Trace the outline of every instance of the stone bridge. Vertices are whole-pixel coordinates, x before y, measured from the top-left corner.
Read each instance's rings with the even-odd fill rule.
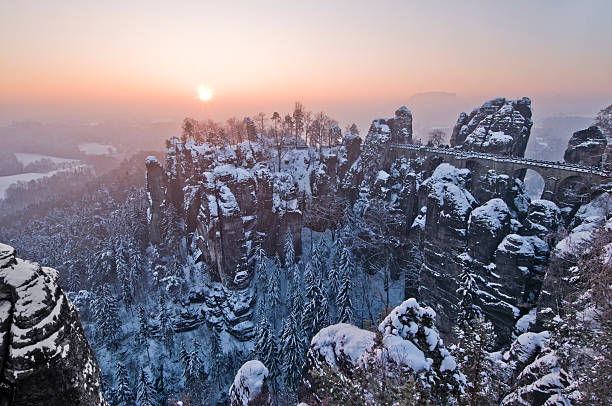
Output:
[[[527,170],[530,169],[538,173],[544,179],[544,187],[541,198],[554,201],[565,200],[566,195],[576,195],[585,197],[602,185],[612,183],[612,173],[597,168],[584,166],[576,164],[536,160],[518,157],[504,156],[478,152],[473,152],[450,148],[438,148],[408,144],[391,144],[391,152],[394,158],[401,156],[414,158],[418,156],[432,157],[438,157],[442,160],[459,168],[467,168],[476,173],[483,173],[489,170],[495,170],[496,172],[523,179]]]

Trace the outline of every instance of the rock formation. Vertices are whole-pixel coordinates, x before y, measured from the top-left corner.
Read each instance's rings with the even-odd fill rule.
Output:
[[[75,307],[62,291],[57,282],[58,274],[56,270],[17,258],[12,247],[0,243],[0,404],[18,406],[107,405],[100,392],[100,370],[95,356],[86,339]]]
[[[474,109],[469,115],[462,112],[453,130],[450,141],[452,147],[460,147],[466,150],[513,156],[524,156],[532,125],[531,99],[525,97],[517,100],[507,100],[503,98],[493,99]]]
[[[592,126],[587,129],[578,131],[573,134],[568,143],[568,146],[564,154],[564,158],[565,162],[573,163],[588,166],[601,167],[603,162],[604,154],[607,148],[607,141],[606,137],[602,132],[600,128],[596,126]]]

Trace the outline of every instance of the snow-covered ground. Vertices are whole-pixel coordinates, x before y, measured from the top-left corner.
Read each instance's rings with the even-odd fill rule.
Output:
[[[60,172],[72,170],[81,166],[62,169],[52,171],[45,173],[24,173],[15,175],[5,176],[0,176],[0,199],[4,199],[6,190],[12,185],[19,182],[28,182],[32,180],[48,177]]]
[[[78,145],[79,150],[83,152],[87,155],[108,155],[116,153],[117,149],[112,145],[108,144],[94,143],[82,143]]]
[[[52,156],[33,153],[23,153],[19,152],[14,154],[17,160],[24,166],[29,164],[35,162],[39,161],[43,159],[47,159],[51,160],[54,164],[60,164],[70,162],[76,162],[76,160],[67,158],[56,157]]]

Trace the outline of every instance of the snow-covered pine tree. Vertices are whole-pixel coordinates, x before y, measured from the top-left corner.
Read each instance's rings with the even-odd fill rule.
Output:
[[[135,336],[135,342],[141,349],[145,349],[147,353],[148,360],[150,361],[149,347],[150,347],[149,340],[151,337],[151,335],[148,323],[148,317],[143,306],[139,304],[138,309],[138,330]]]
[[[478,313],[471,319],[465,319],[456,327],[455,331],[459,341],[453,352],[458,363],[460,369],[466,377],[466,383],[465,392],[462,397],[465,404],[474,405],[493,405],[495,398],[495,392],[490,372],[493,367],[493,363],[489,357],[488,352],[493,349],[495,342],[495,335],[492,324],[485,319],[484,315]]]
[[[158,337],[164,345],[171,355],[174,341],[174,329],[172,320],[169,311],[165,302],[164,295],[160,294],[159,304],[159,308],[157,316],[157,320],[159,327],[158,333]]]
[[[322,237],[316,244],[313,250],[311,258],[311,265],[314,273],[318,275],[323,278],[327,278],[327,272],[326,270],[324,258],[323,259],[325,249],[323,239]]]
[[[209,353],[211,355],[209,361],[210,362],[209,375],[208,377],[210,381],[214,383],[218,386],[219,390],[222,388],[223,362],[223,354],[220,341],[219,333],[214,329],[211,329]]]
[[[184,346],[181,342],[181,357],[183,365],[182,377],[185,381],[186,387],[192,395],[194,402],[199,399],[204,391],[202,386],[201,373],[203,362],[201,355],[201,347],[197,341],[193,339],[190,351],[186,352]]]
[[[131,269],[131,273],[134,280],[134,285],[137,286],[139,285],[135,282],[144,278],[145,276],[143,272],[145,268],[144,263],[144,259],[142,255],[140,247],[136,243],[133,238],[129,240],[127,253],[129,258],[129,265]]]
[[[266,257],[265,250],[261,246],[257,246],[255,250],[254,259],[255,262],[254,267],[256,278],[257,288],[258,292],[262,292],[259,296],[264,306],[266,301],[266,290],[268,283],[268,279],[266,265]]]
[[[307,263],[305,267],[304,278],[304,283],[306,294],[306,301],[303,308],[302,325],[305,334],[306,346],[311,338],[317,332],[327,323],[328,315],[328,311],[327,300],[324,294],[323,281],[320,275],[316,274],[311,263]]]
[[[288,271],[292,270],[292,267],[295,263],[295,252],[292,234],[291,234],[290,230],[287,230],[284,241],[284,244],[285,266]]]
[[[116,378],[116,394],[117,406],[131,406],[133,403],[133,396],[128,373],[124,365],[120,362],[118,362],[115,376]]]
[[[268,303],[269,303],[271,309],[278,309],[281,303],[281,266],[279,257],[276,255],[272,264],[269,281],[267,288]]]
[[[280,367],[278,357],[278,342],[275,334],[264,315],[259,324],[257,332],[257,338],[255,344],[255,352],[257,357],[269,370],[271,381],[274,386],[276,385],[276,381],[280,375]]]
[[[460,298],[459,305],[459,311],[457,321],[457,325],[460,326],[463,322],[472,320],[482,313],[482,309],[476,303],[477,298],[476,289],[477,291],[477,286],[470,268],[468,265],[464,265],[459,277],[459,285],[457,292]]]
[[[299,327],[297,313],[294,311],[283,320],[283,325],[281,333],[281,352],[283,356],[283,366],[285,386],[286,390],[290,393],[294,393],[300,380],[304,359],[304,353],[303,338]]]
[[[121,287],[121,298],[126,308],[130,308],[133,303],[134,279],[132,272],[132,268],[128,260],[129,251],[124,239],[121,239],[115,251],[116,259],[116,268],[117,274]]]
[[[338,322],[345,323],[352,323],[353,317],[353,307],[351,298],[352,282],[352,275],[348,269],[343,269],[342,275],[338,293],[337,303],[338,313]]]
[[[155,394],[149,379],[148,375],[145,370],[141,367],[137,384],[137,406],[156,406]]]
[[[98,327],[97,336],[101,341],[107,345],[115,344],[121,330],[121,321],[119,317],[119,306],[118,301],[111,291],[109,284],[104,284],[94,297],[93,304],[93,313],[95,321]]]

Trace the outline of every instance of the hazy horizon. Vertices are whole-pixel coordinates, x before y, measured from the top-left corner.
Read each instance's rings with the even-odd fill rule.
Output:
[[[504,4],[473,1],[457,3],[437,1],[420,4],[390,0],[380,5],[359,1],[293,3],[269,0],[254,6],[246,1],[224,4],[208,1],[187,1],[176,4],[137,1],[126,4],[112,0],[102,3],[59,1],[47,4],[30,1],[0,4],[0,34],[3,40],[0,74],[0,125],[16,121],[66,122],[179,120],[185,116],[223,120],[228,117],[291,110],[293,102],[300,99],[309,110],[323,110],[344,124],[356,122],[364,132],[372,118],[389,116],[397,106],[407,105],[415,114],[415,124],[452,126],[458,115],[494,97],[513,98],[527,96],[532,98],[536,127],[539,118],[558,115],[591,115],[612,102],[612,54],[605,51],[612,41],[612,28],[608,20],[612,12],[612,3],[600,0],[582,4],[567,1],[517,2]],[[455,101],[442,100],[438,115],[435,100],[415,101],[421,95],[435,92],[456,94]],[[206,86],[213,91],[213,99],[205,103],[197,99],[198,86]]]

